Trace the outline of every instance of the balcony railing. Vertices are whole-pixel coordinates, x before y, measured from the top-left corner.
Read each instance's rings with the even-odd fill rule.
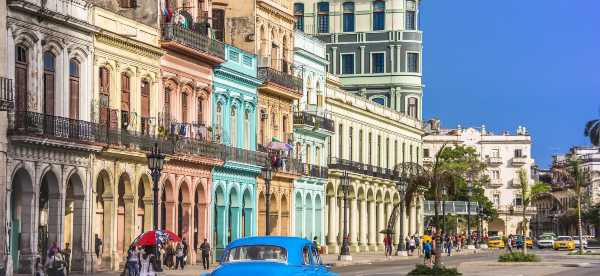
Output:
[[[33,112],[19,111],[15,113],[13,123],[9,130],[9,134],[14,135],[28,135],[43,138],[50,138],[59,140],[63,140],[71,142],[78,142],[93,143],[96,139],[97,125],[93,123],[84,121],[49,115]]]
[[[223,146],[224,148],[224,157],[225,161],[231,161],[248,164],[259,166],[264,166],[267,161],[267,152],[262,152],[249,150],[227,146]]]
[[[11,79],[0,77],[0,111],[7,111],[13,108],[14,106],[14,96],[13,83]]]
[[[269,67],[258,67],[258,78],[263,82],[272,82],[292,90],[296,93],[302,95],[303,83],[301,79],[290,74],[278,71]]]
[[[487,163],[491,165],[495,165],[502,164],[503,162],[501,157],[497,156],[490,156],[492,157],[487,157]]]
[[[224,44],[221,42],[210,38],[200,32],[190,30],[176,24],[167,23],[162,26],[161,40],[166,41],[174,41],[181,44],[196,50],[206,52],[221,59],[225,59],[225,51]]]
[[[527,163],[527,157],[523,156],[516,156],[512,158],[512,164],[515,165],[523,165]]]
[[[490,179],[490,181],[488,185],[489,187],[496,188],[500,187],[504,184],[503,183],[501,179]]]
[[[329,159],[328,169],[346,170],[350,172],[382,178],[391,180],[396,179],[394,172],[392,169],[383,168],[376,166],[371,165],[343,159],[333,157]]]
[[[310,164],[302,163],[303,175],[318,178],[326,179],[328,176],[328,168]]]
[[[295,112],[293,116],[294,124],[299,125],[307,125],[315,128],[319,128],[324,129],[331,132],[334,132],[334,125],[333,120],[311,113],[305,111],[301,112]]]

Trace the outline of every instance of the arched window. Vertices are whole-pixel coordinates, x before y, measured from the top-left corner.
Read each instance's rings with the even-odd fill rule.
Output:
[[[44,96],[44,101],[43,110],[44,114],[54,115],[55,91],[55,70],[56,72],[55,63],[55,56],[51,51],[46,51],[43,55],[43,60],[44,72],[43,76]]]
[[[385,1],[379,0],[377,0],[373,2],[373,30],[376,31],[380,30],[384,30],[385,26]]]
[[[352,161],[354,160],[353,157],[353,127],[349,127],[349,156],[348,160]]]
[[[320,87],[320,83],[318,80],[316,83],[317,102],[317,107],[322,107],[323,105],[323,96]]]
[[[314,164],[318,165],[316,166],[321,166],[321,151],[320,147],[317,146],[315,149],[315,160]]]
[[[230,135],[231,139],[230,140],[231,146],[236,147],[237,145],[237,108],[234,106],[232,106],[230,112]]]
[[[312,92],[313,88],[312,85],[312,81],[310,77],[307,79],[306,90],[306,101],[307,105],[310,105],[312,102]]]
[[[346,32],[354,32],[355,30],[354,6],[354,2],[344,2],[343,5],[343,31]]]
[[[359,130],[358,143],[358,162],[362,163],[364,162],[363,155],[363,148],[364,150],[363,141],[363,129]]]
[[[412,97],[408,99],[408,116],[415,118],[418,118],[418,99]]]
[[[297,160],[301,160],[301,145],[298,141],[295,146],[295,156]]]
[[[75,59],[71,59],[69,65],[69,77],[70,75],[69,82],[69,117],[72,119],[79,119],[79,101],[80,79],[80,69],[79,62]]]
[[[344,140],[343,131],[343,125],[341,124],[339,125],[338,138],[338,147],[339,145],[338,152],[338,157],[339,159],[343,159],[343,138]]]
[[[142,133],[146,133],[147,134],[149,133],[150,101],[150,83],[146,80],[142,80],[140,88],[141,92],[141,127]]]
[[[129,124],[130,99],[130,78],[127,74],[123,73],[121,75],[121,126],[124,130]]]
[[[222,125],[222,103],[218,101],[216,109],[216,114],[215,127],[217,131],[221,129]]]
[[[16,104],[16,111],[27,111],[28,91],[28,50],[23,46],[19,45],[15,47],[15,82]]]
[[[304,31],[304,4],[302,3],[294,3],[294,16],[296,20],[296,26],[295,24],[296,29],[300,31]]]

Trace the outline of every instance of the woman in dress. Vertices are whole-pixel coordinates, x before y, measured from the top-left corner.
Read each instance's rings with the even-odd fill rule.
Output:
[[[142,252],[140,260],[141,267],[140,268],[140,276],[156,276],[156,274],[153,267],[153,263],[155,258],[153,253],[154,249],[151,247],[147,247],[143,249],[142,248]]]

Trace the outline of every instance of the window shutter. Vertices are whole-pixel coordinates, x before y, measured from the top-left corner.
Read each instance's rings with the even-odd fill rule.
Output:
[[[26,65],[17,64],[15,69],[15,78],[16,98],[17,104],[16,102],[17,111],[27,111],[27,69]]]
[[[122,76],[121,74],[121,110],[124,111],[129,111],[130,95],[130,83],[129,78],[127,75],[123,74]]]
[[[54,115],[54,93],[55,95],[54,86],[54,82],[55,78],[53,73],[45,73],[44,76],[44,90],[45,88],[44,94],[45,92],[44,99],[44,113],[50,115]]]
[[[71,77],[70,82],[70,102],[69,106],[70,116],[71,119],[79,119],[79,79],[74,77]]]
[[[110,128],[117,129],[118,127],[118,110],[110,109],[106,109],[111,113],[109,114],[110,118]]]
[[[141,116],[145,118],[149,117],[150,102],[149,95],[149,83],[145,82],[142,82],[141,93]]]

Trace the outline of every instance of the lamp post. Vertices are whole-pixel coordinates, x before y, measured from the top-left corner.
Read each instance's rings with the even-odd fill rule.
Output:
[[[161,153],[158,148],[158,144],[156,142],[153,148],[147,156],[148,162],[148,167],[150,171],[153,182],[153,222],[154,230],[157,231],[159,230],[158,221],[158,206],[159,202],[158,197],[159,189],[158,185],[165,160],[165,155]],[[155,269],[158,273],[162,271],[160,257],[160,252],[158,246],[158,242],[156,242],[155,251],[155,263],[156,261]]]
[[[559,215],[558,214],[554,214],[553,217],[553,222],[556,235],[560,235],[559,230],[558,223],[558,219]]]
[[[340,255],[338,259],[344,261],[348,261],[352,260],[350,253],[348,241],[348,231],[347,227],[348,215],[348,195],[350,187],[350,183],[349,177],[347,171],[344,171],[340,179],[340,187],[343,192],[344,207],[343,218],[343,231],[342,246],[340,251]]]
[[[471,237],[472,239],[471,232],[471,226],[470,222],[471,222],[470,218],[471,214],[470,202],[472,195],[472,177],[470,173],[469,175],[468,173],[466,187],[467,185],[467,248],[470,249],[472,248]]]
[[[478,221],[477,225],[478,229],[478,237],[476,245],[477,248],[480,248],[483,238],[483,229],[482,224],[483,210],[483,206],[479,205],[477,208],[477,213]]]
[[[266,212],[265,223],[265,235],[268,236],[270,235],[270,188],[272,177],[272,169],[271,165],[270,160],[267,160],[265,168],[262,171],[262,176],[265,182],[265,192],[266,196],[265,201],[266,206],[265,207]]]
[[[444,185],[444,187],[442,187],[442,224],[443,222],[442,229],[442,235],[445,235],[446,233],[446,216],[445,207],[447,191],[447,189]]]
[[[405,256],[408,254],[405,250],[404,237],[405,237],[404,228],[405,201],[406,190],[407,186],[407,176],[403,168],[402,173],[400,177],[396,186],[400,196],[400,223],[399,238],[397,250],[397,256]]]

